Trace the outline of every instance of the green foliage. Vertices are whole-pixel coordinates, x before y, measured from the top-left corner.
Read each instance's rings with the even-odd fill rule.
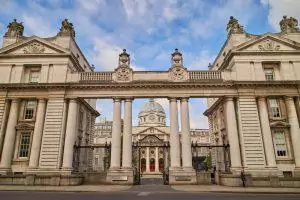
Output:
[[[204,161],[205,164],[207,169],[209,170],[212,169],[212,160],[211,153],[209,153],[206,157]]]

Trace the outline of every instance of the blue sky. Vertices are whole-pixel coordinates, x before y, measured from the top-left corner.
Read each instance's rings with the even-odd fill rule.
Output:
[[[176,47],[183,53],[185,67],[194,70],[207,70],[208,63],[213,61],[227,37],[226,25],[230,16],[235,16],[244,27],[247,33],[262,34],[266,32],[277,32],[279,28],[278,24],[283,15],[293,16],[300,20],[300,0],[294,0],[30,0],[26,1],[0,0],[0,35],[4,34],[7,24],[15,18],[24,23],[26,36],[35,35],[42,37],[48,37],[56,35],[63,19],[67,18],[74,24],[76,33],[76,41],[88,59],[90,63],[95,65],[97,71],[104,70],[112,70],[116,67],[119,54],[124,47],[130,53],[134,70],[167,70],[170,66],[170,55]],[[207,119],[201,115],[206,108],[206,101],[202,99],[191,99],[190,104],[191,128],[207,128]],[[97,107],[104,117],[111,119],[112,104],[110,100],[102,100],[97,102]],[[134,100],[133,118],[136,125],[138,111],[147,100]],[[168,114],[168,103],[166,99],[157,99],[164,107]],[[2,37],[0,37],[0,43],[2,43]]]

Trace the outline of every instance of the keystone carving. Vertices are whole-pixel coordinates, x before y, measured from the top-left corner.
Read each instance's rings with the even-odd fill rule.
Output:
[[[45,48],[44,45],[41,44],[37,42],[34,42],[30,44],[25,47],[24,48],[23,50],[24,54],[38,54],[43,53],[45,52]]]
[[[266,41],[259,45],[258,44],[258,49],[262,51],[275,51],[280,49],[280,45],[276,44],[272,41],[268,40],[266,40]]]

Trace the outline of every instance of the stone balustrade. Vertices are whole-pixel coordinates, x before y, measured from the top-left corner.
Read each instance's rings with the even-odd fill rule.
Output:
[[[108,82],[112,81],[112,74],[114,73],[110,72],[81,72],[80,75],[80,81],[83,82]]]
[[[109,82],[113,81],[114,72],[81,72],[80,75],[80,82]],[[188,79],[191,81],[212,80],[221,80],[222,78],[221,71],[189,71],[188,74]],[[133,72],[133,81],[171,81],[173,80],[169,80],[168,73],[169,72],[160,71],[162,72],[155,72],[155,78],[151,77],[149,73],[137,72],[138,73]]]
[[[201,80],[205,79],[206,81],[207,79],[210,80],[222,79],[221,75],[221,71],[189,71],[189,79],[192,81]]]

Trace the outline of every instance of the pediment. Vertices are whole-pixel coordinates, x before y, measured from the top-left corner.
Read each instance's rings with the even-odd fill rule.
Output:
[[[287,128],[291,126],[286,122],[280,121],[273,121],[275,122],[270,122],[270,127],[275,128]]]
[[[157,136],[153,135],[149,135],[145,137],[140,140],[139,141],[139,145],[142,146],[157,146],[161,145],[163,146],[165,144],[163,140],[159,139]]]
[[[259,51],[263,52],[276,51],[291,51],[300,50],[300,44],[297,43],[291,40],[271,34],[268,34],[261,37],[257,37],[247,42],[240,45],[235,48],[235,51],[243,51],[241,52],[248,51]]]
[[[154,127],[146,127],[146,128],[141,130],[136,134],[165,134],[167,133],[163,131],[158,128]]]
[[[17,125],[16,128],[18,130],[33,130],[34,129],[34,125],[29,123],[21,123]]]
[[[41,54],[60,54],[67,53],[69,52],[65,49],[60,47],[44,39],[34,36],[32,37],[17,43],[8,46],[2,49],[0,49],[0,54],[12,54],[16,55]]]

